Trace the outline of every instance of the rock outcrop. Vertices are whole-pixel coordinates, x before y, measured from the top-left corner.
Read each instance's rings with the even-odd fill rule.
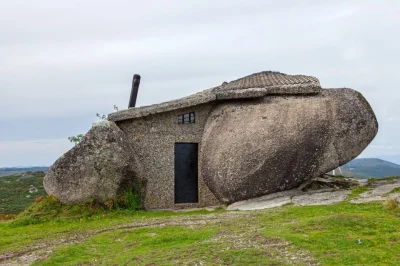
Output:
[[[44,179],[44,187],[47,193],[53,195],[63,203],[76,203],[83,202],[89,199],[95,199],[101,202],[109,198],[113,198],[126,189],[132,188],[139,182],[140,172],[141,170],[139,161],[131,144],[127,139],[125,133],[118,128],[113,122],[106,121],[95,124],[89,132],[83,137],[82,141],[57,160],[49,170]]]
[[[319,176],[334,169],[356,157],[363,151],[376,135],[378,126],[375,116],[371,108],[359,92],[349,89],[322,90],[318,95],[308,96],[291,96],[269,97],[243,102],[226,102],[217,105],[210,115],[206,124],[202,144],[201,166],[203,178],[205,182],[218,199],[225,203],[230,203],[257,197],[275,192],[293,189],[313,177]]]
[[[378,180],[371,185],[366,179],[341,178],[325,176],[310,180],[298,188],[270,194],[261,197],[233,203],[227,207],[227,210],[248,210],[267,209],[285,205],[286,204],[293,204],[298,206],[319,205],[326,205],[340,202],[345,200],[355,204],[376,201],[382,202],[395,200],[400,198],[400,192],[393,193],[393,189],[400,188],[400,178],[392,180]],[[352,193],[354,187],[365,187],[365,192],[358,194]]]

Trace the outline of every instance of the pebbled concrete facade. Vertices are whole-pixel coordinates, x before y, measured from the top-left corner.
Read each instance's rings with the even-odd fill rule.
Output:
[[[194,143],[199,143],[199,158],[201,153],[200,149],[203,135],[204,126],[210,112],[214,105],[212,102],[195,106],[157,114],[117,122],[117,124],[126,134],[134,147],[138,157],[144,169],[143,173],[143,177],[146,181],[146,190],[144,199],[145,209],[195,208],[200,207],[220,205],[220,201],[211,193],[201,177],[203,170],[199,164],[199,199],[198,203],[178,204],[174,204],[174,145],[179,142]],[[196,118],[196,123],[190,124],[177,124],[177,116],[188,112],[195,112]]]

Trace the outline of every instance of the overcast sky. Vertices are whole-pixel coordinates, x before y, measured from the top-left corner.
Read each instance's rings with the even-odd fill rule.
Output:
[[[67,137],[86,132],[96,120],[96,113],[106,114],[113,111],[113,104],[122,109],[127,107],[133,73],[138,73],[142,76],[137,105],[148,105],[188,95],[252,73],[267,70],[274,70],[290,74],[303,74],[317,76],[324,88],[350,87],[363,93],[374,109],[379,122],[379,134],[360,157],[378,157],[400,163],[400,106],[400,0],[293,1],[234,1],[211,0],[191,1],[184,0],[164,1],[73,1],[38,0],[34,1],[0,0],[0,166],[50,165],[64,152],[71,148]]]

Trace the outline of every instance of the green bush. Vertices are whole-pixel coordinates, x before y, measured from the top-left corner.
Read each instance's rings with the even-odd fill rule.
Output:
[[[133,189],[130,189],[126,191],[121,195],[117,197],[117,198],[114,202],[114,207],[117,209],[123,209],[138,210],[143,209],[142,202],[141,188],[137,188]]]

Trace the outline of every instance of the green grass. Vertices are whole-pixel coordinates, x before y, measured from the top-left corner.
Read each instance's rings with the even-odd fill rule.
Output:
[[[27,224],[17,221],[0,223],[0,255],[12,251],[22,251],[31,249],[39,244],[44,251],[48,247],[52,252],[49,256],[37,261],[34,265],[194,265],[280,265],[305,265],[307,261],[318,262],[322,265],[400,265],[400,210],[398,205],[375,203],[353,204],[345,201],[334,205],[301,207],[292,205],[267,210],[246,212],[228,212],[221,210],[210,212],[203,210],[189,213],[179,212],[150,212],[123,210],[99,211],[87,216],[75,216],[68,215],[63,218],[44,220],[35,224]]]
[[[373,185],[375,182],[380,181],[391,181],[395,180],[400,179],[400,176],[387,176],[389,177],[379,178],[369,178],[368,181],[368,185]]]
[[[357,197],[363,193],[371,190],[371,189],[365,186],[359,186],[355,188],[354,188],[348,196],[348,199],[352,199]]]
[[[128,230],[120,230],[116,232],[105,233],[91,238],[80,244],[68,247],[61,252],[57,252],[48,260],[43,262],[39,262],[33,265],[54,265],[59,264],[70,265],[98,263],[105,265],[124,265],[128,264],[135,265],[185,265],[189,264],[194,265],[201,261],[207,265],[216,263],[227,265],[238,265],[261,264],[265,265],[278,262],[264,255],[258,249],[236,250],[221,250],[221,246],[211,241],[214,236],[218,233],[218,229],[193,229],[177,226],[173,226],[165,228],[137,229],[133,232]]]
[[[399,210],[392,212],[386,209],[379,203],[358,204],[358,205],[343,202],[338,204],[318,207],[314,206],[309,206],[301,208],[297,207],[290,208],[274,218],[273,222],[268,219],[271,225],[264,230],[265,234],[284,238],[292,242],[295,246],[312,251],[314,257],[324,265],[399,265],[400,261],[400,235],[398,229],[400,225]],[[280,223],[284,224],[278,228],[275,226]],[[358,245],[358,239],[362,241]]]
[[[397,187],[393,189],[388,193],[386,194],[399,193],[400,193],[400,187]]]
[[[46,195],[46,193],[43,187],[43,180],[44,174],[40,172],[33,172],[33,173],[22,175],[22,174],[0,177],[0,216],[7,214],[16,214],[22,211],[34,202],[35,198]],[[39,192],[33,193],[28,193],[32,185],[37,188]]]

